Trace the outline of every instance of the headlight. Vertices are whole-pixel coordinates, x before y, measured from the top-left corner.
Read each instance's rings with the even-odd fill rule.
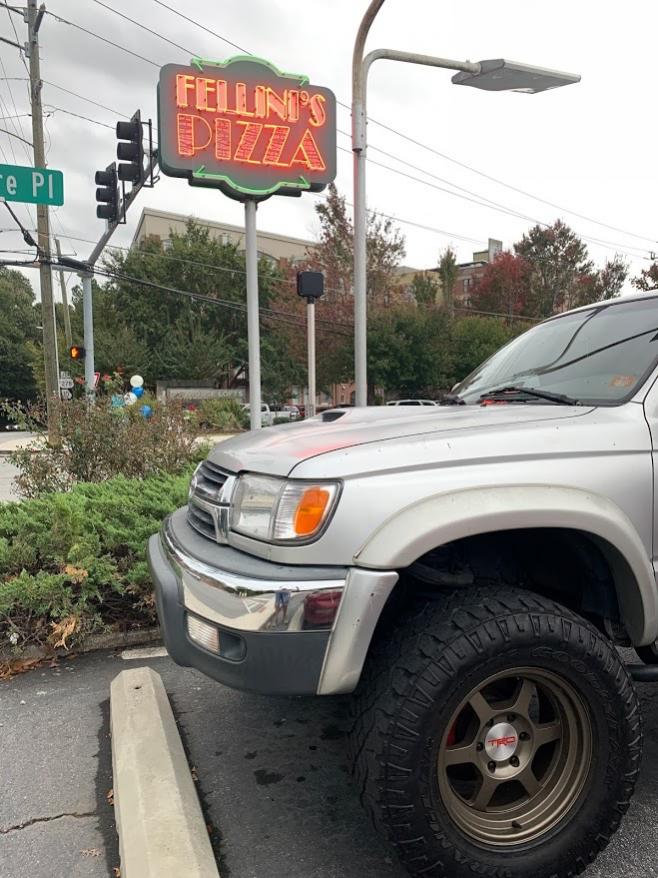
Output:
[[[244,475],[239,478],[233,506],[231,524],[233,530],[244,535],[266,541],[305,541],[319,533],[334,508],[339,492],[339,482],[321,482],[291,481],[259,475]]]

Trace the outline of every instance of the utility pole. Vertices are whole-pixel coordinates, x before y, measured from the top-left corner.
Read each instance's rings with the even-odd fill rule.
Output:
[[[60,268],[59,273],[60,285],[63,305],[65,334],[66,344],[69,349],[72,345],[72,335],[67,290],[64,276],[64,272]],[[55,237],[55,244],[58,258],[58,262],[61,262],[61,249],[59,239]]]
[[[37,224],[40,264],[40,286],[42,315],[45,379],[49,440],[53,441],[59,433],[57,405],[59,394],[59,374],[57,358],[55,320],[52,285],[49,219],[48,206],[40,204],[37,207]],[[31,110],[34,154],[34,165],[37,169],[46,167],[43,128],[39,50],[38,33],[45,10],[44,4],[37,10],[36,0],[28,0],[27,14],[28,38],[25,51],[29,59]]]

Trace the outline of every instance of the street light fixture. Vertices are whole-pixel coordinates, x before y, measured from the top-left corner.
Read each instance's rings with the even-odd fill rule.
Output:
[[[354,270],[355,380],[356,385],[355,402],[357,406],[367,405],[367,264],[366,241],[367,226],[366,191],[367,112],[366,105],[368,72],[373,62],[382,59],[442,68],[458,71],[451,79],[454,84],[467,85],[489,91],[515,91],[533,94],[580,81],[581,76],[498,59],[476,62],[460,61],[390,49],[374,50],[364,57],[365,42],[372,23],[385,0],[371,0],[358,30],[353,53],[352,80],[352,148],[354,159]]]

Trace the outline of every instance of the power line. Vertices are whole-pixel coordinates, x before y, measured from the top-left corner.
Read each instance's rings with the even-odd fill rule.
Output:
[[[656,243],[656,239],[642,235],[608,224],[555,203],[515,186],[463,162],[401,132],[369,116],[369,121],[378,126],[413,144],[450,162],[490,181],[565,213],[575,216],[586,221],[635,238]]]
[[[162,65],[136,52],[110,40],[86,28],[47,10],[46,13],[55,19],[58,23],[62,23],[72,27],[124,52],[153,66],[160,68]]]
[[[522,219],[525,221],[548,226],[549,224],[539,221],[534,218],[480,195],[437,176],[430,172],[416,166],[399,157],[373,146],[372,150],[377,150],[390,157],[417,170],[421,173],[431,176],[464,193],[461,197],[465,198],[465,200],[472,200],[471,196],[477,200],[472,201],[479,206],[488,206],[511,216]],[[139,22],[127,16],[110,6],[98,0],[93,0],[99,5],[109,11],[114,13],[138,27],[146,31],[181,50],[192,55],[197,54],[192,50],[184,47],[163,35],[156,32]],[[201,24],[197,21],[187,16],[160,0],[153,0],[157,3],[182,18],[246,54],[251,54],[251,53],[214,31]],[[583,235],[582,237],[601,247],[610,247],[614,249],[619,249],[623,247],[630,247],[630,249],[641,250],[637,247],[633,248],[631,245],[620,245],[613,242],[604,241],[600,239]],[[160,66],[149,59],[135,53],[118,44],[111,43],[118,48],[128,52],[155,66]],[[392,172],[405,176],[404,172],[373,160],[369,160],[372,164],[380,166]],[[91,31],[84,28],[80,28],[90,35],[94,36],[107,42],[111,42]],[[378,122],[377,120],[370,119],[376,124],[390,131],[396,132],[390,127]],[[459,197],[455,191],[447,190],[434,186],[441,191],[451,194],[455,197]],[[641,236],[637,236],[633,233],[628,233],[624,230],[620,229],[615,229],[624,234],[631,234],[635,237],[640,237],[645,240],[653,240]],[[515,187],[509,187],[529,197],[534,198],[535,197]],[[582,215],[578,215],[582,218],[589,222],[594,222],[600,225],[605,225]],[[538,199],[547,203],[559,210],[564,210],[559,205],[555,205],[542,199]],[[425,181],[405,175],[410,178],[427,185],[432,185]],[[631,254],[626,251],[622,251],[630,258],[637,258],[637,254]],[[400,135],[413,142],[422,146],[419,141],[415,141],[405,135]],[[338,100],[338,104],[350,110],[349,106]],[[76,27],[81,27],[71,22],[61,19],[63,21]],[[501,183],[497,179],[483,174],[493,181]],[[458,163],[470,170],[476,171],[463,163]],[[436,150],[431,150],[444,158],[443,154]],[[352,151],[343,149],[346,153]]]
[[[82,114],[57,106],[50,104],[44,104],[44,107],[48,108],[49,112],[61,112],[66,114],[111,130],[115,130],[115,126],[108,123],[105,123]]]
[[[154,0],[155,3],[183,19],[195,25],[206,32],[236,49],[246,55],[251,55],[252,53],[228,39],[224,36],[212,30],[206,26],[182,13],[178,10],[168,5],[160,0]]]
[[[110,279],[128,281],[144,286],[183,296],[190,299],[205,302],[245,313],[248,305],[176,288],[150,281],[119,273],[107,271],[103,269],[95,268],[95,273]],[[260,306],[259,311],[263,317],[302,327],[306,326],[306,318],[287,312],[280,312]],[[338,324],[334,321],[323,321],[329,323],[332,331],[350,338],[351,334],[341,332],[335,328],[340,325],[349,326],[348,324]]]
[[[164,36],[164,35],[133,19],[116,9],[99,0],[93,0],[96,4],[113,13],[125,20],[142,29],[152,35],[157,37],[178,49],[182,50],[191,56],[198,54],[192,50],[186,48]]]

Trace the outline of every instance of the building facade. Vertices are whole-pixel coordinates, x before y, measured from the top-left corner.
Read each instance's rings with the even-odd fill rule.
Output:
[[[147,207],[143,209],[132,241],[133,247],[150,238],[159,240],[166,251],[173,233],[184,235],[187,223],[191,218],[199,225],[209,230],[212,237],[218,239],[224,244],[232,244],[243,252],[245,248],[245,236],[244,227],[196,217],[159,210]],[[260,230],[257,233],[257,246],[259,257],[275,262],[285,260],[295,263],[305,259],[309,248],[315,245],[312,241]]]

